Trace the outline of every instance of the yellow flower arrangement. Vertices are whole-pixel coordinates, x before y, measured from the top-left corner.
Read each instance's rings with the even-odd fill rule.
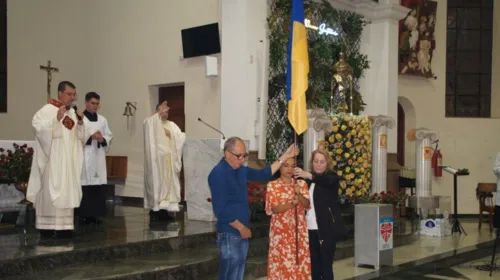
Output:
[[[335,164],[334,169],[338,175],[342,177],[345,181],[339,189],[339,194],[343,200],[353,195],[360,196],[364,196],[369,194],[371,185],[371,122],[368,117],[345,114],[332,115],[332,121],[333,129],[331,133],[325,137],[326,148],[332,156]]]

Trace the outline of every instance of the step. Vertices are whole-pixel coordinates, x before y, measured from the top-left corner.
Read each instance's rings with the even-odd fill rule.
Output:
[[[206,246],[215,246],[216,234],[212,228],[200,233],[195,233],[204,227],[190,221],[182,232],[169,232],[164,230],[154,231],[149,228],[145,231],[134,232],[134,237],[129,231],[129,235],[122,238],[108,240],[107,236],[120,233],[108,228],[103,232],[80,233],[74,239],[58,239],[41,240],[37,233],[33,235],[13,235],[9,238],[4,236],[2,242],[9,242],[1,246],[0,260],[0,276],[12,276],[29,274],[62,268],[83,265],[93,265],[100,262],[114,261],[119,262],[138,257],[151,255],[159,253],[173,254],[188,249]],[[252,233],[255,241],[261,237],[267,237],[269,226],[265,223],[255,223],[252,227]],[[259,254],[267,250],[266,241],[256,241],[265,244],[252,246],[251,254]]]
[[[91,264],[85,264],[65,267],[23,275],[14,276],[3,278],[5,280],[13,280],[66,279],[76,280],[93,279],[190,279],[207,279],[203,276],[216,274],[218,269],[218,261],[219,255],[217,247],[214,245],[199,248],[144,255],[122,259],[104,261]]]
[[[218,271],[219,257],[219,251],[215,243],[203,246],[182,250],[140,255],[123,259],[117,259],[57,268],[23,275],[10,276],[2,279],[7,280],[13,280],[24,279],[28,280],[43,279],[69,279],[73,280],[96,279],[147,279],[151,278],[156,279],[207,279],[207,276],[216,277]],[[265,251],[267,256],[267,238],[250,239],[250,254],[255,254]]]

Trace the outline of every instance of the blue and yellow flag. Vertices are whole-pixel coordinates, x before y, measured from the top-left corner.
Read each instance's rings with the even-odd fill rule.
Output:
[[[303,0],[292,0],[292,9],[289,35],[288,54],[287,84],[286,89],[286,95],[288,103],[288,119],[297,134],[301,134],[308,128],[308,122],[306,108],[306,91],[308,87],[309,60],[308,55],[307,38],[306,29],[304,23],[304,5]]]

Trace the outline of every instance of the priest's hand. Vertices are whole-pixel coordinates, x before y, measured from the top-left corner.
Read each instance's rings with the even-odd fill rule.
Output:
[[[165,133],[167,137],[171,138],[171,133],[168,129],[164,128]]]
[[[95,141],[96,140],[100,143],[102,143],[104,141],[104,137],[102,135],[100,131],[96,131],[98,132],[94,133],[95,137]]]
[[[67,111],[65,106],[61,106],[58,111],[57,114],[57,120],[60,121],[61,121],[61,120],[64,116],[64,115],[66,112]]]
[[[83,125],[83,114],[80,110],[76,110],[76,112],[78,120],[78,125]]]

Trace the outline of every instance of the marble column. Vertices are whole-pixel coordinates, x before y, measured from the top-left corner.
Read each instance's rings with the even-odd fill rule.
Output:
[[[400,5],[400,0],[379,0],[378,3],[373,1],[359,0],[361,1],[349,1],[357,3],[355,7],[355,11],[365,16],[370,22],[363,30],[361,45],[361,52],[367,55],[370,62],[370,67],[359,81],[360,91],[367,106],[363,114],[373,116],[382,115],[394,118],[394,124],[397,128],[398,81],[398,44],[399,20],[404,18],[410,10]],[[390,130],[388,133],[388,145],[387,149],[388,153],[397,153],[397,130]],[[346,1],[336,0],[333,2],[348,2]]]
[[[387,192],[387,158],[388,136],[388,129],[392,129],[395,124],[394,118],[387,116],[382,116],[380,115],[373,118],[372,137],[372,187],[371,192],[374,193]]]
[[[325,140],[325,131],[331,131],[332,127],[332,123],[331,120],[323,109],[309,109],[307,113],[308,113],[308,128],[305,133],[303,138],[304,142],[303,152],[304,158],[304,170],[310,170],[309,162],[311,154],[318,146],[318,142]]]
[[[432,171],[431,164],[433,151],[431,146],[432,142],[439,139],[438,132],[424,128],[417,129],[415,134],[416,138],[416,182],[416,197],[428,197],[432,196]]]

